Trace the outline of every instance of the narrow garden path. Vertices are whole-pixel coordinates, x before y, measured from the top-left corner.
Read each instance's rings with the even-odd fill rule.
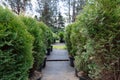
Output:
[[[46,66],[42,71],[43,75],[42,80],[78,80],[75,76],[74,68],[72,68],[69,64],[69,60],[68,62],[69,58],[68,55],[67,50],[61,49],[53,49],[53,51],[52,51],[50,56],[47,57],[47,61],[48,60],[46,64]],[[58,43],[53,46],[56,46],[61,47],[65,45],[63,44],[58,44]]]

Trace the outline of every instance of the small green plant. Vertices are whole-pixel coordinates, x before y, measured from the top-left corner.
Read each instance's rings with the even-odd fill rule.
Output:
[[[62,31],[58,33],[59,37],[61,43],[64,42],[64,32]]]
[[[59,36],[55,33],[53,33],[53,43],[57,42],[55,41],[58,40],[59,40]]]

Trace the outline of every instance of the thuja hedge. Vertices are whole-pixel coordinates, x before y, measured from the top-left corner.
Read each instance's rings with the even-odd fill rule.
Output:
[[[31,70],[31,72],[34,72],[34,70],[38,70],[41,68],[39,67],[43,65],[43,63],[46,53],[46,50],[49,48],[51,48],[52,40],[53,36],[52,35],[52,31],[48,28],[49,27],[42,22],[39,22],[32,18],[28,17],[21,16],[21,19],[27,27],[27,29],[31,34],[32,35],[34,36],[35,40],[33,46],[34,46],[33,49],[34,62],[33,67]]]
[[[33,52],[34,62],[33,66],[32,71],[40,69],[40,67],[42,64],[45,56],[46,48],[44,40],[45,38],[43,34],[43,29],[42,31],[41,26],[40,28],[38,22],[34,19],[29,17],[25,17],[21,16],[21,19],[27,27],[28,32],[30,32],[32,36],[34,36],[35,39],[33,45]]]
[[[53,39],[52,32],[45,24],[29,17],[22,16],[18,16],[7,9],[2,9],[4,8],[0,7],[0,79],[3,80],[28,80],[28,76],[30,72],[34,73],[34,70],[39,70],[40,66],[42,66],[43,61],[46,53],[47,48],[50,48]]]
[[[115,79],[119,80],[119,76],[118,78],[119,72],[120,50],[120,26],[119,28],[120,22],[120,14],[119,16],[120,11],[119,0],[99,0],[91,1],[89,0],[88,4],[86,5],[81,13],[77,18],[76,22],[68,26],[66,30],[66,36],[69,36],[69,43],[66,39],[67,44],[71,43],[70,44],[72,50],[70,51],[74,51],[76,56],[75,57],[75,66],[78,71],[83,71],[89,74],[92,79],[95,80],[115,80]],[[76,47],[74,46],[75,44],[76,46]],[[70,26],[72,27],[69,27]],[[70,30],[71,29],[73,30]],[[70,31],[72,32],[69,32]]]
[[[27,31],[26,27],[22,21],[20,19],[7,9],[2,9],[4,8],[0,7],[0,80],[28,80],[28,72],[31,67],[32,69],[33,59],[32,52],[33,46],[32,46],[34,39],[31,34]]]
[[[69,55],[73,56],[75,55],[72,55],[71,50],[72,50],[72,46],[70,38],[71,34],[71,32],[72,24],[71,24],[67,26],[65,30],[65,40],[66,44],[69,54]]]
[[[74,57],[76,54],[76,52],[78,48],[77,49],[78,43],[76,42],[80,40],[77,40],[80,38],[81,40],[80,35],[76,35],[76,33],[80,32],[78,31],[80,30],[76,29],[76,26],[80,25],[76,22],[75,23],[68,25],[65,30],[65,39],[66,45],[69,53],[69,57],[70,56]],[[76,39],[76,37],[77,37],[77,38]]]
[[[53,33],[49,27],[48,29],[48,26],[42,22],[37,23],[39,24],[39,26],[43,31],[44,32],[43,35],[45,37],[44,40],[46,46],[46,50],[47,49],[51,48],[51,46],[53,42]]]

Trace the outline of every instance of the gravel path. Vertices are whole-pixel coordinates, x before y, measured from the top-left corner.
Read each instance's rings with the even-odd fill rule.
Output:
[[[46,66],[42,71],[43,75],[42,80],[77,80],[79,79],[75,77],[75,73],[74,68],[70,67],[69,62],[70,61],[47,61]],[[50,56],[49,55],[47,59],[50,60],[58,60],[69,59],[68,56],[67,50],[61,50],[53,49],[53,51]],[[64,44],[54,44],[56,45],[60,45],[60,46]]]

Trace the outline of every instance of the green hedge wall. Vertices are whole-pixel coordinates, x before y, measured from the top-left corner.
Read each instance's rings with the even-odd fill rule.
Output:
[[[70,40],[71,32],[72,25],[68,25],[65,29],[65,40],[66,44],[69,54],[69,55],[73,56],[71,52],[72,48],[72,45]]]
[[[45,39],[43,32],[43,31],[39,26],[38,22],[34,19],[29,17],[22,17],[21,15],[21,19],[27,27],[27,29],[31,34],[32,35],[34,36],[35,40],[33,46],[33,52],[34,60],[33,71],[36,70],[38,70],[42,64],[45,56],[45,52],[46,48],[45,49],[45,44],[44,39],[45,41],[44,37]]]
[[[21,20],[20,22],[20,19],[7,9],[2,9],[4,8],[0,7],[0,80],[28,80],[28,72],[31,67],[32,69],[33,59],[32,53],[33,45],[32,46],[34,38],[30,35],[31,34],[27,32],[26,27],[22,22]]]
[[[46,49],[51,48],[51,45],[53,41],[53,34],[50,28],[42,22],[39,22],[39,27],[43,30],[44,34],[43,32],[45,39],[44,40],[46,45]]]
[[[0,80],[28,80],[28,76],[29,74],[33,74],[34,70],[39,70],[42,65],[46,54],[46,50],[49,48],[51,48],[51,46],[53,38],[53,34],[51,30],[42,22],[38,22],[38,21],[32,18],[23,16],[19,16],[13,13],[7,9],[2,9],[4,8],[0,7]]]
[[[120,22],[120,14],[119,16],[120,11],[119,0],[97,0],[95,1],[89,1],[81,13],[77,18],[76,22],[72,24],[68,26],[68,28],[73,30],[71,30],[71,32],[67,31],[65,32],[69,34],[66,34],[66,36],[70,36],[69,38],[69,42],[65,41],[67,42],[67,44],[71,43],[70,46],[72,50],[70,51],[75,51],[76,56],[75,57],[75,66],[78,71],[84,71],[88,73],[93,80],[114,80],[119,78],[118,75],[119,75],[118,71],[120,70],[118,67],[119,67],[120,55],[120,26],[119,28]],[[73,28],[71,28],[69,27],[70,26]],[[76,46],[76,47],[74,46],[75,44]],[[68,44],[67,46],[69,47]]]

